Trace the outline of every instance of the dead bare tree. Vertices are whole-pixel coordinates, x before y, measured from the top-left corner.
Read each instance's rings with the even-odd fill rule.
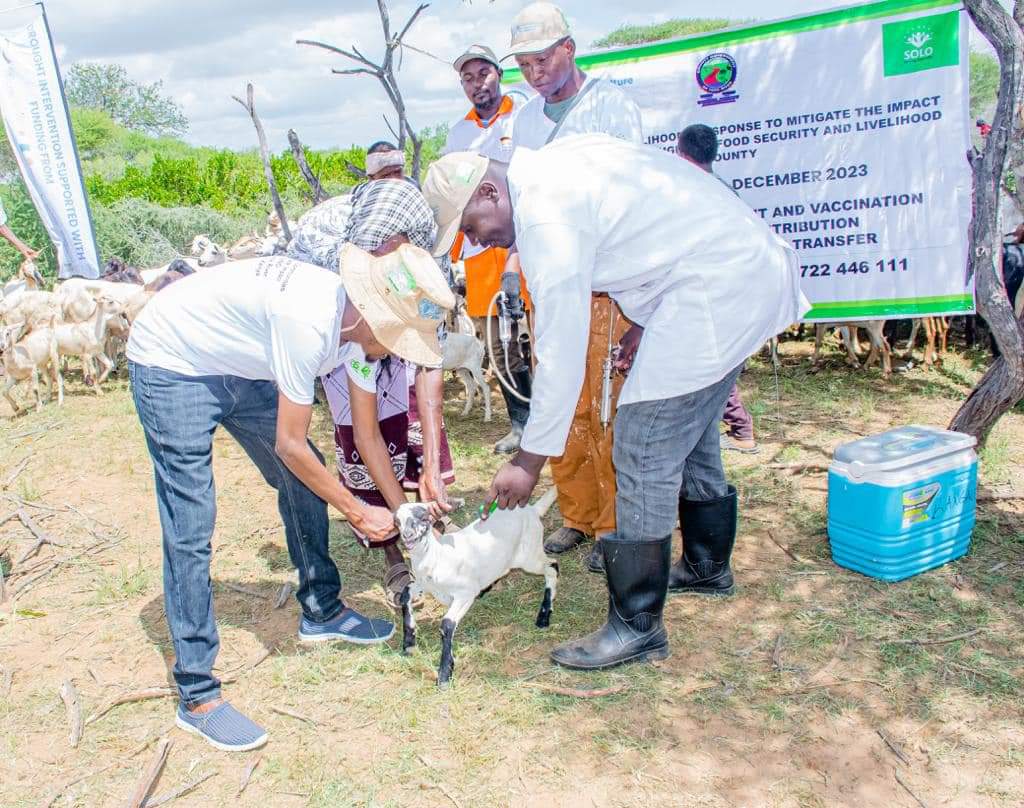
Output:
[[[324,190],[320,182],[308,164],[303,146],[293,128],[288,130],[287,136],[294,158],[301,174],[310,187],[314,206],[318,205],[330,197]]]
[[[988,323],[1001,352],[953,419],[949,428],[974,435],[982,444],[1000,417],[1024,398],[1024,332],[1010,304],[1002,277],[1002,234],[999,219],[999,196],[1011,144],[1019,141],[1024,131],[1022,116],[1024,96],[1024,0],[1016,0],[1013,17],[995,0],[965,0],[966,9],[977,27],[995,49],[1000,65],[1000,82],[996,112],[981,157],[973,161],[974,211],[970,232],[968,277],[975,276],[978,309]]]
[[[296,44],[318,47],[343,56],[362,66],[357,68],[331,69],[335,75],[366,75],[376,78],[382,85],[398,117],[398,127],[392,129],[399,141],[399,148],[404,150],[407,138],[413,147],[412,177],[418,182],[420,178],[422,142],[414,128],[409,123],[406,106],[395,75],[395,56],[403,45],[403,39],[422,12],[428,8],[430,4],[420,4],[396,36],[392,34],[389,11],[386,0],[376,0],[382,25],[386,53],[380,64],[375,63],[362,54],[354,44],[349,51],[323,42],[301,39]]]
[[[231,96],[249,113],[257,133],[261,157],[263,163],[265,175],[270,191],[274,208],[281,222],[284,237],[290,242],[292,237],[284,207],[274,178],[265,131],[255,109],[254,102],[254,89],[252,83],[248,83],[245,101],[236,96]]]

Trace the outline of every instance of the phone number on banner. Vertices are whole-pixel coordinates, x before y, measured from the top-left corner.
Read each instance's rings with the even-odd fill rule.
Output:
[[[907,272],[910,268],[910,261],[906,256],[872,261],[865,260],[842,262],[837,264],[823,263],[801,264],[801,278],[808,278],[867,275],[874,272],[879,273],[890,273]]]

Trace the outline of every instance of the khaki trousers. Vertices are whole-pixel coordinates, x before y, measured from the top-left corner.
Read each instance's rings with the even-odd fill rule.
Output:
[[[563,457],[551,459],[551,470],[557,489],[559,507],[565,526],[598,536],[613,532],[616,526],[615,511],[616,494],[615,471],[612,459],[613,442],[612,423],[604,431],[600,418],[603,366],[607,354],[609,327],[613,330],[612,341],[615,346],[631,325],[623,316],[617,305],[606,295],[594,295],[592,299],[591,324],[584,380]],[[614,422],[615,406],[625,377],[613,375],[612,418]]]

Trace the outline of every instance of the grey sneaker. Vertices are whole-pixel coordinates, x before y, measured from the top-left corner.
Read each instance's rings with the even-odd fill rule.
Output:
[[[393,636],[395,628],[394,623],[381,619],[369,618],[346,606],[334,619],[326,623],[318,624],[303,616],[300,624],[299,638],[302,642],[313,643],[340,640],[357,644],[377,644],[385,642]]]
[[[227,702],[223,702],[211,711],[204,713],[197,713],[187,710],[184,705],[179,704],[176,716],[176,725],[185,731],[201,737],[214,747],[222,751],[243,752],[258,748],[266,744],[268,737],[266,731],[234,708]]]

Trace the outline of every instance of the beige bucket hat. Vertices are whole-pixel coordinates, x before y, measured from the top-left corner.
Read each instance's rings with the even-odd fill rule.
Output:
[[[443,322],[445,311],[455,307],[455,299],[440,268],[428,252],[410,244],[404,244],[388,255],[376,257],[351,244],[342,247],[339,264],[346,294],[363,317],[377,340],[396,356],[423,367],[440,367],[443,357],[443,350],[438,337],[438,330]]]
[[[558,6],[547,2],[535,2],[523,8],[513,21],[511,29],[511,43],[508,51],[501,61],[507,61],[515,56],[542,52],[563,39],[572,36],[571,30],[565,15]]]
[[[423,183],[422,192],[434,215],[438,228],[438,234],[434,250],[434,256],[443,256],[451,250],[459,231],[464,210],[486,174],[489,166],[489,159],[473,152],[451,152],[432,164]]]

